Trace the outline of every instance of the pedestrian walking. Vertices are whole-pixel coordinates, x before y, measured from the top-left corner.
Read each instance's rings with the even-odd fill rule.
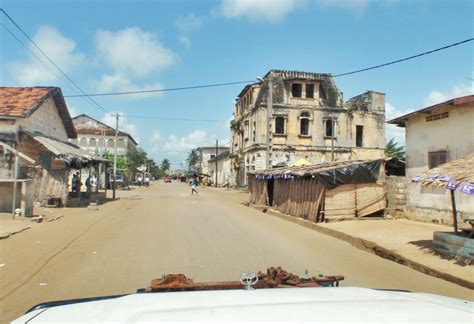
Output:
[[[87,198],[90,198],[91,192],[91,176],[88,176],[85,182],[86,190],[86,192]]]
[[[196,194],[198,194],[198,190],[197,192],[196,188],[198,184],[197,178],[195,177],[194,177],[191,182],[191,186],[192,190],[191,194],[193,195],[195,191]]]

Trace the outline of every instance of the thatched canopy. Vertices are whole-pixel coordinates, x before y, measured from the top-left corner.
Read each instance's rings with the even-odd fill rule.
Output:
[[[437,167],[429,170],[424,173],[413,178],[412,181],[419,182],[423,185],[428,186],[445,186],[449,183],[465,183],[474,185],[474,153],[473,153],[463,158],[451,161]]]

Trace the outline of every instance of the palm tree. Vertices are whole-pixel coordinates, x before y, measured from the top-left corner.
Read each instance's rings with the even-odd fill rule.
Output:
[[[405,155],[405,147],[397,143],[394,138],[391,138],[389,142],[386,144],[385,151],[385,156],[388,158],[403,158]]]
[[[167,171],[170,169],[170,163],[168,159],[166,157],[161,163],[161,169],[166,172]]]
[[[186,160],[188,167],[189,170],[196,172],[196,168],[199,160],[199,154],[197,150],[196,149],[192,149],[188,154],[188,156],[186,159]]]

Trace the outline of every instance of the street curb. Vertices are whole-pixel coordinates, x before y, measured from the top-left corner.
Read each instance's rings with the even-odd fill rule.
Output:
[[[19,230],[11,232],[4,232],[0,233],[0,240],[6,239],[9,238],[9,237],[24,231],[31,228],[30,225]]]
[[[383,258],[409,267],[415,270],[431,276],[439,278],[456,284],[470,289],[474,289],[474,283],[465,279],[454,276],[450,274],[430,267],[405,257],[396,252],[383,247],[374,242],[347,234],[336,230],[324,227],[310,221],[286,215],[265,206],[261,206],[250,204],[246,205],[262,212],[297,224],[317,231],[323,234],[331,236],[338,239],[343,240],[349,243],[353,246],[361,250],[372,253]]]

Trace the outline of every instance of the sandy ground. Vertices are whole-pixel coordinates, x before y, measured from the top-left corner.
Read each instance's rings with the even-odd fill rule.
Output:
[[[1,322],[12,320],[37,303],[54,300],[129,293],[147,286],[152,279],[167,273],[183,273],[197,281],[237,280],[243,272],[254,272],[279,265],[292,272],[302,274],[306,268],[312,274],[343,274],[346,278],[342,285],[428,292],[474,300],[473,291],[424,274],[353,247],[347,243],[304,227],[265,214],[241,204],[246,198],[246,194],[208,188],[198,188],[199,195],[190,196],[190,187],[182,183],[166,184],[158,181],[152,187],[121,193],[122,199],[102,205],[99,211],[83,209],[63,209],[65,217],[57,221],[34,227],[0,242],[0,292]]]

